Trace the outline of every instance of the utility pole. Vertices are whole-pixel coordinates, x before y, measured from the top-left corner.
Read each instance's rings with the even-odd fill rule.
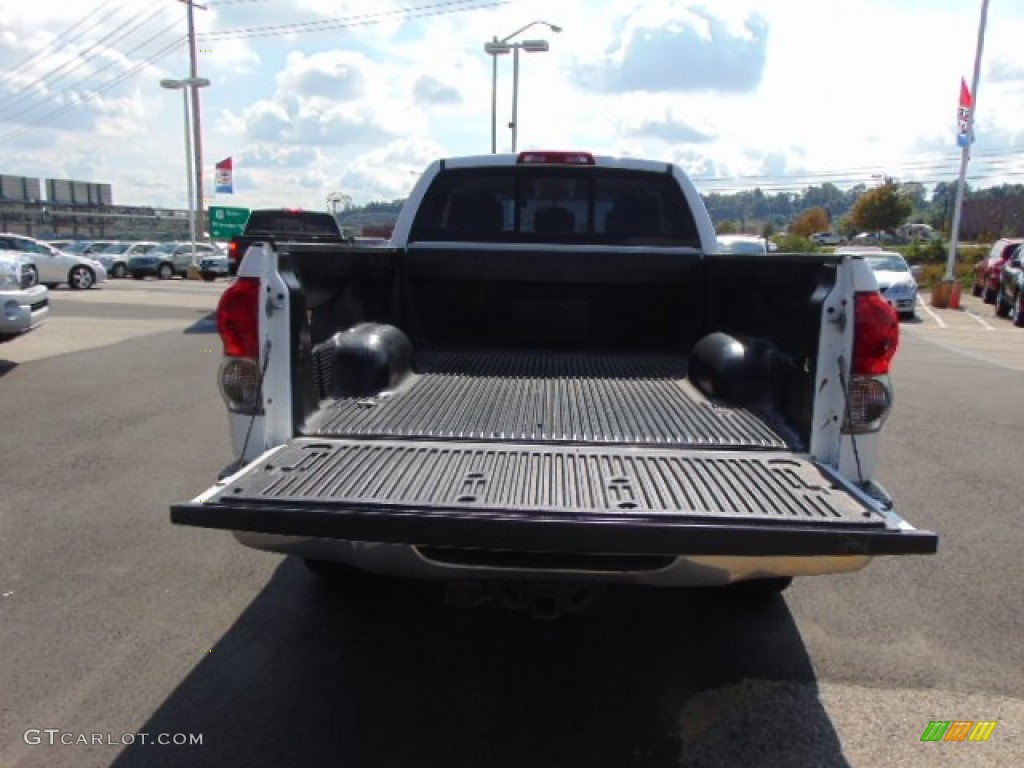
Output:
[[[968,115],[966,138],[961,151],[961,160],[954,205],[946,270],[944,281],[950,285],[955,281],[954,269],[964,193],[967,167],[970,155],[970,149],[974,139],[974,129],[977,104],[981,62],[982,58],[989,0],[982,0],[980,21],[978,31],[970,97],[971,99]]]
[[[193,164],[195,182],[194,186],[195,194],[194,208],[199,226],[201,240],[202,233],[208,231],[205,221],[203,174],[203,157],[201,135],[201,127],[199,88],[189,85],[191,103]],[[194,79],[198,77],[198,69],[196,43],[194,24],[194,7],[206,10],[206,6],[197,3],[192,0],[178,0],[187,6],[188,41],[190,64],[189,77]]]

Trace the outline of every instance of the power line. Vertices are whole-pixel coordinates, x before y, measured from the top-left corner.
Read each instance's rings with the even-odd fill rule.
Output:
[[[71,74],[94,60],[107,51],[122,53],[112,46],[129,36],[148,23],[164,9],[159,8],[132,24],[121,28],[111,39],[95,41],[74,58],[69,60],[23,87],[20,93],[6,103],[0,118],[10,121],[38,107],[38,104],[15,110],[23,101],[39,97],[33,91],[37,88],[52,88]],[[158,34],[122,55],[133,53],[178,24],[176,22],[161,30]],[[93,76],[90,74],[61,89],[65,92],[79,86]]]
[[[870,183],[882,175],[902,179],[905,183],[938,184],[957,174],[956,161],[952,158],[907,161],[897,166],[873,166],[816,172],[810,171],[785,174],[739,174],[724,176],[694,176],[695,182],[712,187],[732,189],[753,187],[783,191],[829,183],[839,186]],[[993,148],[975,155],[975,161],[968,179],[972,181],[982,181],[996,177],[1017,178],[1024,174],[1024,161],[1018,156],[1016,148]],[[923,178],[907,178],[911,174],[921,174]]]
[[[165,58],[185,45],[185,38],[179,38],[145,59],[138,62],[124,72],[81,96],[81,101],[89,101],[110,89],[133,77],[145,68]],[[36,126],[78,107],[80,103],[71,103],[55,109],[0,136],[0,143],[16,138]]]
[[[383,23],[395,17],[411,19],[447,15],[456,13],[480,10],[510,4],[514,0],[494,0],[482,3],[477,0],[449,0],[449,1],[379,13],[359,14],[344,17],[261,27],[248,28],[209,33],[202,33],[198,36],[206,40],[239,39],[320,32],[350,27]]]
[[[104,13],[105,7],[112,4],[116,0],[108,0],[75,22],[52,41],[34,51],[2,74],[4,80],[13,80],[15,75],[21,70],[26,68],[40,57],[66,41],[71,42],[83,36],[87,32],[100,25],[109,15]],[[83,30],[77,36],[72,36],[72,32],[80,25],[93,17],[98,17],[96,21]]]

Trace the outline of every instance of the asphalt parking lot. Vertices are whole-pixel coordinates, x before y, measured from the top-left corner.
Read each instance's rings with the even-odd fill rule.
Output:
[[[589,611],[554,622],[535,622],[490,603],[470,612],[445,605],[442,586],[422,583],[327,591],[296,560],[245,550],[229,534],[170,525],[167,506],[202,491],[232,454],[215,378],[220,349],[210,316],[226,281],[114,281],[89,291],[56,290],[48,324],[0,348],[8,484],[0,524],[0,668],[7,686],[0,714],[0,765],[10,768],[317,765],[516,766],[525,765],[845,766],[1024,765],[1024,677],[1018,657],[1024,574],[1020,567],[1019,427],[1005,415],[1024,410],[1020,373],[1024,333],[969,296],[962,310],[919,307],[919,320],[902,322],[903,340],[893,375],[898,404],[883,434],[881,477],[909,522],[940,534],[940,551],[934,556],[881,558],[857,574],[799,580],[782,596],[760,606],[665,590],[612,590]],[[956,719],[998,723],[987,743],[923,743],[920,736],[931,722]],[[72,738],[101,733],[103,744],[49,744],[44,728]],[[202,737],[203,742],[165,748],[140,736]]]
[[[983,303],[981,299],[967,294],[961,296],[959,309],[935,308],[930,305],[931,295],[923,292],[918,299],[917,319],[901,322],[901,328],[904,332],[918,334],[928,341],[960,354],[1014,370],[1024,370],[1024,328],[1018,328],[1009,320],[995,316],[994,307]]]

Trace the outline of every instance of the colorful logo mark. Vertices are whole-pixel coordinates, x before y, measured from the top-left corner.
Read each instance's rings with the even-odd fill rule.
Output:
[[[921,742],[954,741],[960,742],[967,741],[988,741],[998,721],[930,721],[920,738]]]

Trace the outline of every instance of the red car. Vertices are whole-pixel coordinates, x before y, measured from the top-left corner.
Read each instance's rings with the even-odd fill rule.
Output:
[[[1001,238],[994,243],[987,257],[978,261],[974,268],[974,277],[972,287],[972,294],[977,297],[982,297],[984,302],[988,304],[994,304],[999,289],[1001,270],[1017,246],[1024,242],[1024,238]]]

